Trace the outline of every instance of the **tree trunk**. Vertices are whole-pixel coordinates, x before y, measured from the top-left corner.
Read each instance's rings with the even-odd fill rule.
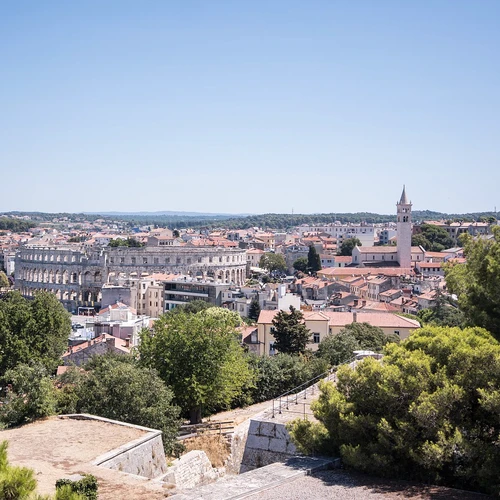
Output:
[[[198,424],[202,422],[202,417],[201,406],[196,406],[198,407],[191,408],[189,412],[190,422],[190,424]]]

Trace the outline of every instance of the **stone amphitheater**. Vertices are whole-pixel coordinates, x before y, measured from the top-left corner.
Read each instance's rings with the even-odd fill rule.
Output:
[[[15,265],[15,279],[16,287],[25,296],[29,297],[39,290],[46,290],[54,293],[67,309],[74,310],[79,306],[91,305],[99,306],[101,298],[101,289],[104,284],[139,278],[156,273],[182,274],[203,279],[212,279],[216,282],[243,285],[246,277],[246,251],[238,248],[175,246],[148,246],[136,248],[122,247],[86,247],[82,245],[51,246],[27,245],[17,251]]]

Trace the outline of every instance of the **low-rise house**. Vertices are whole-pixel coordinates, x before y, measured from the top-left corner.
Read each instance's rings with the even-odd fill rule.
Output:
[[[419,309],[424,309],[432,307],[436,302],[437,292],[436,290],[432,290],[421,294],[416,297]]]
[[[146,316],[138,316],[136,310],[122,303],[118,302],[101,310],[95,320],[94,325],[94,335],[99,336],[102,334],[107,334],[125,340],[129,340],[132,346],[137,346],[139,339],[139,332],[144,328],[149,328],[151,324],[150,318]]]
[[[423,276],[444,276],[444,272],[442,268],[442,262],[420,262],[416,264],[416,270],[420,272]]]
[[[72,365],[81,366],[88,362],[92,357],[112,353],[120,355],[130,354],[131,346],[130,339],[121,339],[108,334],[102,334],[93,339],[77,345],[68,347],[68,350],[62,355],[64,366]]]
[[[402,339],[406,338],[414,331],[420,327],[420,323],[414,320],[386,312],[346,312],[326,311],[320,311],[304,312],[304,322],[306,326],[312,333],[312,341],[307,347],[313,350],[317,350],[318,345],[326,336],[330,334],[334,335],[339,333],[345,326],[357,322],[365,322],[373,326],[379,327],[387,334],[396,334]],[[258,321],[258,332],[257,337],[259,355],[270,355],[274,353],[273,319],[279,311],[261,311]]]

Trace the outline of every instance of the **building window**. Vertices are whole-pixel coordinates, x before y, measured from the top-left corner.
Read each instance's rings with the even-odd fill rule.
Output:
[[[131,263],[134,264],[136,264],[136,258],[134,257],[131,258]]]
[[[320,334],[318,333],[314,333],[313,336],[313,342],[317,344],[318,343],[320,342]]]
[[[166,264],[170,263],[170,259],[168,256],[166,259],[165,257],[165,262]]]
[[[155,257],[154,260],[154,264],[158,264],[159,262],[159,258]]]
[[[125,263],[125,258],[124,257],[120,257],[120,263],[123,263],[121,264]]]
[[[147,264],[148,262],[146,257],[143,257],[143,264]]]
[[[395,334],[399,336],[400,335],[400,331],[398,330],[394,330],[394,334]]]

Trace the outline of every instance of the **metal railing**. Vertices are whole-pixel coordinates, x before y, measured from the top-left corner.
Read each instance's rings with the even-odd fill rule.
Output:
[[[208,435],[214,435],[225,436],[234,433],[235,422],[231,420],[229,421],[211,421],[198,424],[182,425],[180,431],[178,439],[182,440],[198,436],[203,434]]]
[[[356,361],[355,357],[344,363],[334,366],[329,370],[278,396],[272,400],[272,408],[266,413],[271,413],[271,418],[275,418],[277,414],[282,414],[284,410],[290,413],[295,413],[303,415],[304,420],[307,415],[313,415],[312,412],[306,412],[306,405],[305,401],[308,397],[314,397],[318,388],[318,382],[321,380],[331,381],[336,382],[336,372],[340,366],[350,365]],[[291,405],[299,405],[302,404],[302,411],[290,409]],[[302,403],[298,401],[302,399]]]

